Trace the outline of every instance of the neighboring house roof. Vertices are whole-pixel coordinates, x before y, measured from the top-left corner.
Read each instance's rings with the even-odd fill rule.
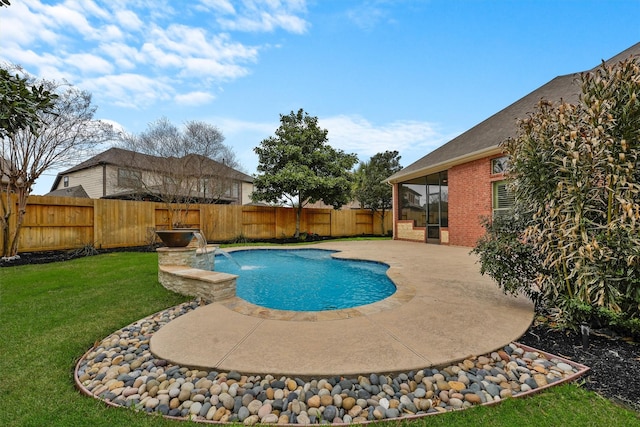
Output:
[[[125,190],[106,195],[101,198],[106,199],[135,200],[140,200],[141,197],[148,201],[154,201],[161,202],[165,201],[163,198],[163,189],[160,187],[147,187],[141,193],[141,190]],[[238,199],[234,197],[218,196],[213,199],[210,197],[206,197],[201,193],[195,192],[188,195],[190,202],[195,203],[209,203],[213,200],[216,200],[216,203],[225,204],[232,203]]]
[[[580,90],[579,73],[575,73],[557,77],[470,129],[388,178],[387,181],[393,183],[410,180],[431,173],[447,169],[453,166],[471,161],[491,155],[500,153],[499,144],[507,138],[516,136],[518,125],[517,120],[522,119],[532,112],[539,101],[543,99],[554,101],[562,100],[575,104],[579,99]],[[640,42],[604,62],[608,65],[614,64],[633,56],[640,56]],[[598,65],[589,71],[597,69]]]
[[[333,209],[334,206],[325,204],[322,200],[313,203],[309,203],[304,206],[304,208],[328,209]],[[341,209],[361,209],[361,203],[357,200],[352,200],[341,206]]]
[[[89,196],[84,189],[82,185],[81,185],[55,190],[44,195],[47,196],[57,196],[70,197],[85,198],[89,198]]]
[[[57,187],[63,176],[78,171],[106,164],[114,166],[139,170],[158,171],[164,169],[168,172],[172,172],[172,166],[177,158],[163,158],[139,153],[115,147],[107,150],[71,168],[61,172],[57,175],[52,187],[52,191]],[[205,162],[209,164],[212,171],[217,171],[212,175],[224,175],[225,177],[245,182],[254,182],[252,177],[214,160],[201,156],[192,154],[184,157],[192,159],[195,162]]]

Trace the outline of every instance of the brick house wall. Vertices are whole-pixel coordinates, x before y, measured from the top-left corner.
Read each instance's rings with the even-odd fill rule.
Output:
[[[491,160],[500,156],[493,155],[451,167],[448,171],[448,228],[441,228],[441,243],[457,246],[474,247],[477,241],[486,232],[481,224],[482,217],[491,217],[493,210],[493,182],[504,180],[504,174],[491,174]],[[394,237],[398,240],[425,241],[424,235],[425,227],[411,227],[412,221],[402,221],[397,218],[398,208],[398,184],[394,184],[394,198],[395,232]]]
[[[504,180],[504,174],[491,175],[491,160],[501,156],[491,156],[452,167],[448,172],[449,186],[449,241],[450,245],[473,247],[479,238],[486,232],[481,224],[482,217],[491,217],[493,210],[492,194],[493,188],[493,182]]]

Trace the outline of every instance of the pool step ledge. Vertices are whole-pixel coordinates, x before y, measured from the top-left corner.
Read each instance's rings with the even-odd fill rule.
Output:
[[[158,281],[167,289],[185,295],[199,297],[208,302],[216,302],[236,297],[236,283],[237,275],[214,271],[216,245],[210,245],[200,248],[191,246],[172,248],[163,247],[157,249],[158,257]]]
[[[216,302],[235,297],[236,295],[236,275],[220,272],[210,271],[178,265],[159,265],[158,270],[158,281],[167,289],[185,295],[200,297],[208,302]]]

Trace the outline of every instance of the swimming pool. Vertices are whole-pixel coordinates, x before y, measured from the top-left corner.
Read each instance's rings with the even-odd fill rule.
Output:
[[[215,270],[238,275],[236,282],[236,292],[237,296],[251,303],[272,309],[298,311],[321,311],[351,308],[376,302],[388,297],[396,291],[396,287],[386,274],[387,264],[369,261],[334,259],[330,255],[336,251],[316,249],[256,249],[233,251],[230,257],[217,254],[215,258]]]

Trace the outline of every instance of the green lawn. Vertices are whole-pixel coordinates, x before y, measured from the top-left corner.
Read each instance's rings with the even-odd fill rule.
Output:
[[[99,401],[82,395],[74,388],[73,371],[75,363],[94,342],[138,319],[187,300],[162,288],[157,281],[157,255],[152,253],[114,253],[60,263],[41,265],[0,268],[0,426],[178,426],[183,424],[127,409],[108,407]],[[482,407],[400,423],[407,426],[597,426],[610,425],[623,426],[640,425],[640,414],[619,407],[593,393],[583,390],[577,385],[563,385],[529,398],[513,399],[492,407]]]

